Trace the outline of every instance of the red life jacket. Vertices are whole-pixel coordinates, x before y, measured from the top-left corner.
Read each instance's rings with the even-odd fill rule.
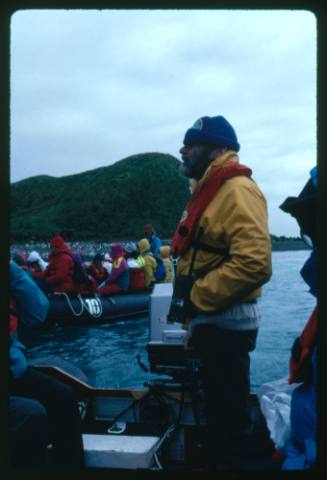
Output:
[[[108,275],[107,270],[102,266],[99,268],[97,268],[95,264],[92,262],[89,267],[89,269],[88,271],[90,275],[94,277],[97,281],[105,280]]]
[[[307,380],[311,369],[311,356],[313,349],[316,344],[317,330],[317,307],[315,307],[311,315],[300,336],[295,341],[292,348],[292,353],[289,364],[290,374],[288,379],[289,383],[302,382]]]
[[[129,289],[134,291],[137,290],[144,290],[145,288],[145,276],[144,269],[142,268],[130,268],[129,272],[130,274],[130,285]]]
[[[9,334],[11,335],[17,330],[18,326],[18,319],[17,312],[16,310],[14,301],[12,297],[10,297],[9,310]]]
[[[236,163],[234,163],[222,168],[217,171],[202,184],[200,188],[196,188],[191,197],[187,205],[180,222],[173,236],[172,243],[172,255],[176,257],[184,254],[189,247],[193,239],[197,224],[201,215],[215,195],[225,180],[235,176],[242,175],[250,177],[252,173],[251,169],[243,165]]]

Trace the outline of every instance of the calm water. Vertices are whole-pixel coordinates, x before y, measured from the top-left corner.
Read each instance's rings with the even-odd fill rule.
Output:
[[[77,326],[56,327],[50,331],[33,333],[33,337],[25,340],[30,360],[35,360],[52,356],[59,357],[81,367],[87,374],[92,385],[99,387],[128,387],[139,388],[152,376],[140,369],[135,356],[140,353],[143,362],[147,362],[145,347],[149,339],[149,318],[133,320],[98,326],[76,327]],[[286,376],[288,372],[288,361],[291,347],[294,339],[301,331],[314,307],[315,301],[299,273],[300,269],[310,253],[306,251],[273,252],[273,275],[269,283],[263,287],[263,294],[259,303],[262,316],[261,327],[259,331],[256,350],[251,353],[251,383],[253,392],[263,383]]]

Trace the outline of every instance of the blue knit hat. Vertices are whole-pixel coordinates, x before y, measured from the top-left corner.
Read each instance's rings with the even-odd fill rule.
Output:
[[[191,128],[187,130],[183,141],[184,145],[204,144],[213,145],[219,145],[228,147],[238,152],[240,148],[235,131],[228,121],[222,116],[211,117],[205,116],[197,120]]]

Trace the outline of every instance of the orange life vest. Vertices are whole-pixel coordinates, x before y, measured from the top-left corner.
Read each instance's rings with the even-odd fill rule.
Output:
[[[290,373],[288,383],[302,382],[307,380],[311,370],[311,355],[316,344],[317,328],[317,307],[315,307],[311,315],[300,336],[295,341],[292,348],[292,352],[289,364]]]

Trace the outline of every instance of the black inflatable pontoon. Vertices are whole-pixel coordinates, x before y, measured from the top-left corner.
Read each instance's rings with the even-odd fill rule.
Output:
[[[64,293],[53,293],[48,296],[49,302],[49,310],[47,319],[49,323],[55,322],[60,324],[105,323],[121,319],[129,319],[148,315],[149,309],[149,305],[151,290],[139,292],[131,292],[106,296],[101,296],[97,295],[91,296],[85,296],[79,295],[72,297]]]

